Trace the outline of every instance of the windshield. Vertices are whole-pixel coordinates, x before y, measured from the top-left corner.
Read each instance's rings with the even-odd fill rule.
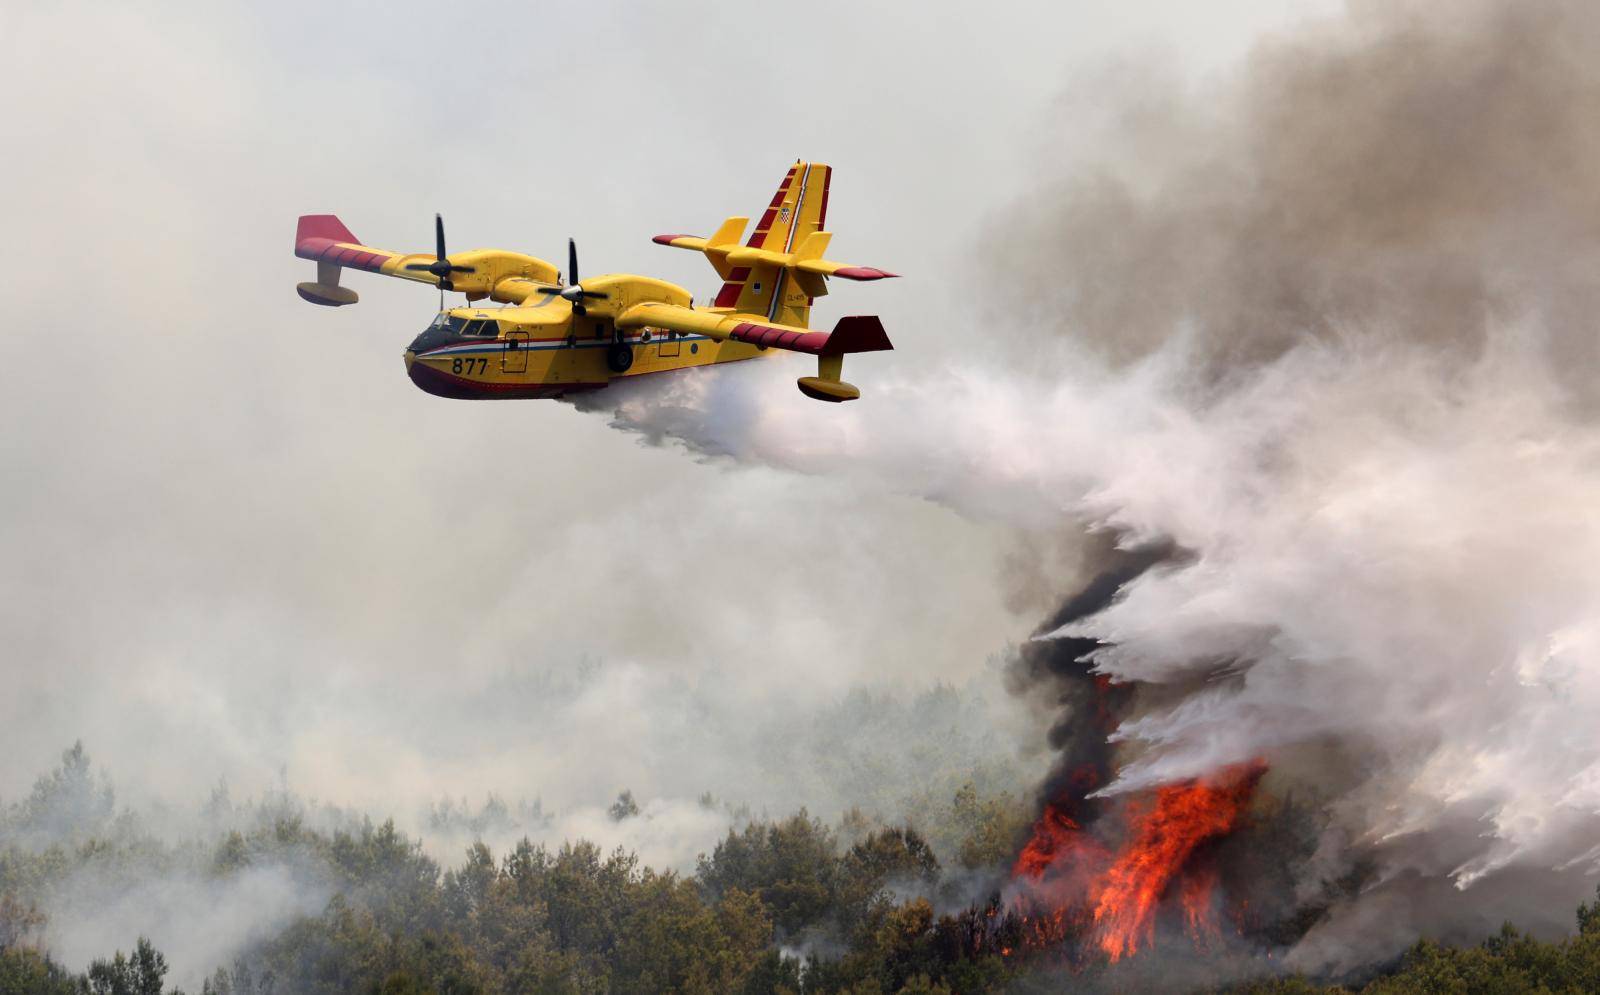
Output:
[[[444,312],[440,312],[429,327],[429,331],[440,331],[454,336],[497,337],[499,333],[498,321],[494,319],[475,319],[471,320]]]
[[[447,312],[440,311],[429,327],[430,330],[446,331],[455,334],[461,334],[463,328],[466,323],[464,319],[452,316]]]

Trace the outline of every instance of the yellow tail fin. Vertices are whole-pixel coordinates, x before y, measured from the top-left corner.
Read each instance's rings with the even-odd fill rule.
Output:
[[[790,254],[824,228],[832,168],[824,164],[797,162],[789,171],[750,235],[745,247]],[[738,313],[765,316],[769,321],[807,328],[812,297],[782,266],[761,263],[731,267],[713,305],[731,308]]]

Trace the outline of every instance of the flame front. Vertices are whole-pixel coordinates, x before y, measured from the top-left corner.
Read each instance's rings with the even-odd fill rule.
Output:
[[[1215,780],[1159,788],[1152,806],[1134,814],[1131,838],[1104,877],[1095,900],[1093,916],[1099,945],[1114,963],[1152,937],[1157,903],[1200,845],[1234,830],[1249,802],[1264,768],[1255,765],[1227,770]],[[1186,896],[1185,908],[1193,932],[1208,918],[1209,888],[1201,894]]]
[[[1265,766],[1255,763],[1225,769],[1212,778],[1162,787],[1154,792],[1133,796],[1122,806],[1125,840],[1114,853],[1069,815],[1077,799],[1062,799],[1047,806],[1013,866],[1013,877],[1028,882],[1027,899],[1035,907],[1022,911],[1032,945],[1046,945],[1063,939],[1069,923],[1080,922],[1091,930],[1094,944],[1114,963],[1153,939],[1157,909],[1176,881],[1187,927],[1197,942],[1218,933],[1211,919],[1212,895],[1218,880],[1214,868],[1189,866],[1201,845],[1232,832],[1242,820]]]

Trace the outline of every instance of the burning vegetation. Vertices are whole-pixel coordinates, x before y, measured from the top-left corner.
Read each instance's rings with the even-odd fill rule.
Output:
[[[1221,933],[1215,918],[1219,875],[1206,848],[1242,825],[1265,766],[1260,764],[1222,770],[1215,778],[1164,787],[1152,792],[1127,796],[1110,820],[1120,831],[1121,843],[1109,843],[1077,823],[1070,814],[1078,799],[1063,799],[1048,803],[1012,870],[1011,906],[1019,912],[1029,946],[1046,947],[1084,936],[1113,963],[1153,942],[1157,915],[1163,907],[1180,907],[1189,935],[1202,947]]]
[[[1249,884],[1237,886],[1223,860],[1228,842],[1238,834],[1283,829],[1292,807],[1266,807],[1264,825],[1258,826],[1255,808],[1267,767],[1263,760],[1227,766],[1203,777],[1146,790],[1107,794],[1103,790],[1115,777],[1115,760],[1110,742],[1117,725],[1137,707],[1138,687],[1117,684],[1092,670],[1093,641],[1074,637],[1033,640],[1018,656],[1015,676],[1020,688],[1050,687],[1063,707],[1051,740],[1060,752],[1056,773],[1043,787],[1039,811],[995,899],[981,913],[982,928],[975,930],[974,949],[994,949],[1007,958],[1047,960],[1069,970],[1117,964],[1153,947],[1164,925],[1184,934],[1194,950],[1203,954],[1222,944],[1225,917],[1234,936],[1246,932]],[[1113,564],[1063,606],[1039,631],[1055,632],[1110,605],[1124,586],[1148,570],[1181,556],[1173,547],[1164,545],[1113,556]],[[1309,835],[1301,834],[1288,844],[1302,857],[1309,848]]]
[[[476,841],[460,865],[444,868],[392,825],[358,821],[318,829],[306,808],[288,796],[257,806],[211,805],[212,835],[178,844],[164,843],[127,812],[117,816],[109,783],[92,775],[87,755],[75,746],[24,802],[0,808],[0,992],[164,991],[168,951],[202,995],[304,992],[730,991],[758,995],[1086,991],[1299,993],[1318,990],[1283,969],[1280,953],[1302,938],[1355,878],[1311,896],[1295,885],[1320,831],[1313,809],[1272,791],[1265,762],[1228,766],[1201,778],[1108,795],[1117,766],[1107,734],[1140,708],[1139,688],[1107,681],[1090,672],[1093,642],[1052,638],[1028,643],[1017,657],[1017,691],[1049,687],[1063,709],[1052,738],[1061,758],[1030,822],[1019,799],[980,794],[969,782],[946,807],[922,810],[908,825],[890,825],[853,810],[834,828],[802,811],[786,819],[743,818],[686,874],[643,867],[635,855],[577,839],[553,848],[523,840],[497,852]],[[134,956],[95,960],[82,976],[50,958],[50,945],[86,911],[62,900],[71,891],[97,903],[181,881],[206,912],[253,901],[262,875],[318,890],[318,898],[202,960],[183,929],[153,939],[125,936]],[[1578,937],[1551,945],[1508,931],[1478,949],[1456,950],[1423,942],[1378,978],[1355,977],[1374,991],[1409,992],[1415,979],[1454,979],[1464,991],[1486,971],[1563,991],[1600,965],[1600,907],[1583,907]],[[1173,555],[1160,549],[1126,556],[1064,607],[1049,629],[1110,604],[1123,584]],[[611,814],[619,822],[649,818],[626,792]]]

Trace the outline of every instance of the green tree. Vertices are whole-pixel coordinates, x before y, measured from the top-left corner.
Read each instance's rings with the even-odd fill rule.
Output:
[[[60,766],[50,773],[37,779],[28,798],[23,801],[14,817],[17,831],[24,836],[35,835],[51,838],[83,838],[104,830],[114,812],[114,795],[110,785],[93,775],[90,759],[80,740],[63,753]]]
[[[45,918],[32,903],[23,901],[10,893],[0,890],[0,950],[4,950],[20,944],[43,927]],[[0,889],[4,887],[4,881],[0,879]]]
[[[750,823],[741,834],[731,830],[708,857],[700,857],[697,874],[703,888],[713,900],[735,888],[760,895],[778,929],[789,935],[828,918],[834,904],[837,867],[834,838],[828,829],[802,809],[796,815],[775,824]]]
[[[957,859],[961,866],[971,868],[1003,866],[1015,855],[1019,841],[1025,837],[1029,824],[1028,814],[1007,798],[980,799],[975,785],[969,781],[958,789],[952,801],[951,818],[958,834]]]
[[[78,995],[82,991],[79,979],[44,955],[27,947],[7,947],[0,944],[0,995]]]
[[[769,949],[760,956],[745,979],[739,995],[798,995],[802,990],[801,961],[792,957],[786,957],[779,950]],[[812,991],[821,991],[821,988],[807,987]]]
[[[1600,886],[1596,887],[1596,899],[1594,904],[1580,903],[1576,916],[1578,930],[1581,936],[1600,935]]]
[[[882,829],[872,833],[851,848],[839,862],[835,908],[840,927],[848,936],[867,922],[875,906],[882,903],[893,904],[884,888],[895,882],[927,893],[936,886],[939,876],[939,863],[927,841],[911,827]]]
[[[879,919],[871,937],[869,950],[875,962],[876,974],[885,991],[897,992],[915,977],[939,974],[939,966],[932,944],[933,911],[927,899],[918,899],[887,911]]]
[[[624,790],[619,794],[617,800],[608,808],[608,815],[615,823],[638,815],[640,811],[639,807],[634,798],[631,790]]]
[[[95,995],[162,995],[163,983],[167,970],[165,958],[145,937],[139,937],[132,957],[126,957],[118,950],[110,961],[94,960],[87,973],[89,991]]]

